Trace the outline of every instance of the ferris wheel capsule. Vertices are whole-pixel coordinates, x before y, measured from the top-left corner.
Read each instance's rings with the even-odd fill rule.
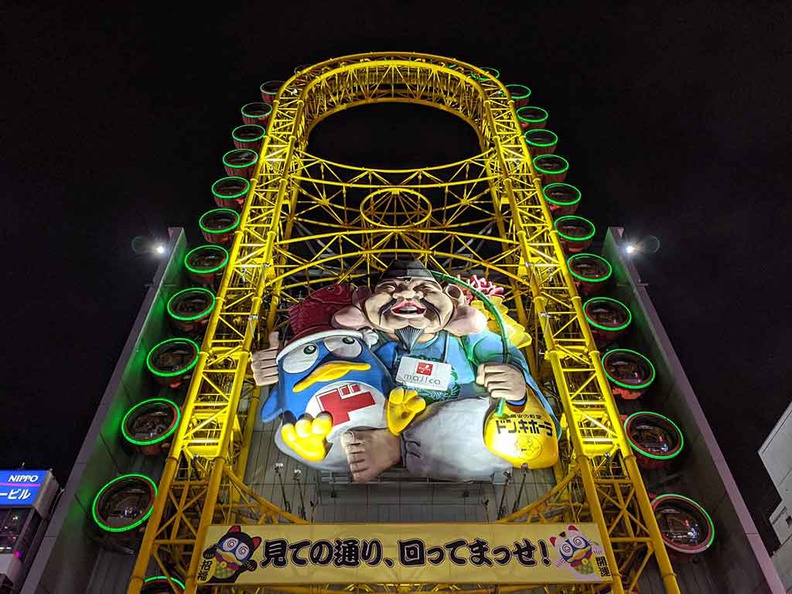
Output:
[[[151,374],[159,385],[173,389],[179,388],[191,375],[193,368],[197,365],[200,348],[198,344],[189,338],[181,338],[177,337],[164,340],[153,347],[149,352],[146,359],[146,364]]]
[[[243,177],[235,176],[230,176],[219,179],[213,183],[211,189],[216,205],[222,208],[231,208],[237,210],[241,210],[250,188],[250,182]]]
[[[273,109],[272,105],[270,103],[262,102],[252,102],[244,105],[241,109],[242,120],[246,124],[254,124],[264,126],[268,121]]]
[[[521,127],[524,130],[539,128],[543,128],[546,126],[549,115],[545,109],[537,106],[524,106],[517,109],[517,117]]]
[[[157,494],[157,486],[151,478],[142,474],[133,473],[119,476],[106,483],[94,497],[91,507],[91,511],[95,526],[103,536],[103,541],[109,545],[120,545],[132,548],[141,540],[144,524],[152,513]]]
[[[179,333],[190,335],[201,333],[205,330],[216,304],[216,299],[213,292],[203,287],[191,287],[177,292],[168,300],[166,308],[172,324]]]
[[[260,90],[263,102],[272,105],[274,102],[281,88],[284,84],[284,81],[280,80],[271,80],[260,85]]]
[[[628,416],[623,423],[627,439],[636,456],[636,461],[641,468],[648,469],[657,469],[666,467],[675,458],[680,454],[684,446],[684,437],[679,427],[668,417],[649,411],[640,411]]]
[[[527,106],[529,102],[531,94],[531,89],[525,85],[519,84],[506,84],[506,89],[509,94],[510,99],[514,102],[516,108]]]
[[[573,185],[559,182],[545,185],[542,189],[542,194],[553,218],[575,214],[581,199],[581,193],[579,189]]]
[[[250,149],[258,152],[260,149],[267,131],[263,126],[256,124],[245,124],[232,129],[232,138],[234,145],[237,149]]]
[[[496,69],[492,67],[482,67],[481,70],[485,73],[483,76],[478,74],[473,74],[471,75],[473,79],[480,82],[486,80],[491,77],[491,78],[498,79],[500,76],[500,72]]]
[[[553,132],[545,128],[530,128],[524,132],[523,137],[532,155],[536,156],[554,153],[558,140],[558,136]]]
[[[554,227],[558,234],[559,240],[565,251],[569,253],[577,253],[587,249],[590,245],[596,232],[596,227],[591,221],[583,217],[575,215],[567,215],[557,218],[554,222]]]
[[[635,351],[628,349],[612,349],[603,355],[602,364],[606,375],[610,383],[612,392],[625,400],[635,400],[644,394],[655,380],[656,372],[653,364],[647,357]]]
[[[623,335],[632,321],[632,315],[628,307],[620,301],[607,297],[595,297],[586,301],[583,305],[583,311],[597,345],[603,346],[613,342]]]
[[[183,594],[185,587],[184,583],[176,578],[165,576],[153,576],[146,579],[140,591],[143,594]]]
[[[567,265],[576,287],[579,293],[583,296],[588,297],[599,293],[607,284],[612,275],[612,268],[610,264],[606,259],[594,254],[584,252],[580,252],[571,256],[567,260]]]
[[[690,562],[705,551],[713,544],[715,537],[715,529],[713,521],[707,511],[697,502],[687,497],[677,494],[665,494],[657,496],[652,502],[652,506],[662,537],[671,558],[680,562]]]
[[[136,447],[141,454],[147,456],[156,456],[165,452],[168,448],[173,435],[178,427],[181,417],[179,407],[170,400],[162,398],[153,398],[140,403],[129,410],[124,417],[121,424],[121,430],[124,440],[129,444]]]
[[[223,163],[226,174],[230,176],[238,176],[249,180],[253,176],[258,160],[258,152],[250,149],[234,149],[224,154],[222,158]]]
[[[569,162],[564,158],[558,155],[552,154],[542,154],[533,158],[533,164],[536,171],[542,180],[543,184],[555,183],[564,181],[568,172],[569,166]]]
[[[214,288],[218,285],[220,280],[229,261],[229,253],[226,249],[219,245],[208,244],[194,248],[185,255],[184,264],[190,279],[196,284],[210,288]]]
[[[225,246],[229,245],[233,239],[233,235],[240,223],[240,217],[238,212],[232,209],[224,208],[217,208],[206,212],[199,218],[199,226],[205,240],[209,243]]]

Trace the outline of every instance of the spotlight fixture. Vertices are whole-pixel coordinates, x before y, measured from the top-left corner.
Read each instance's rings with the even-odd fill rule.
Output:
[[[156,238],[152,238],[142,235],[138,235],[133,238],[131,242],[131,248],[134,254],[139,255],[150,254],[158,257],[167,254],[167,248],[166,244]]]
[[[629,256],[633,256],[637,254],[654,254],[660,249],[660,241],[655,235],[648,235],[635,242],[628,242],[624,247],[624,252]]]

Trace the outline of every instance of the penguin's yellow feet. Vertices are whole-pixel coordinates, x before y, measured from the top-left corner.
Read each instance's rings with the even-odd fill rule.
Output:
[[[315,419],[308,415],[304,415],[294,423],[284,423],[280,429],[283,440],[290,447],[301,457],[308,461],[318,462],[325,458],[329,449],[329,445],[326,439],[333,427],[332,418],[329,413],[321,412]]]
[[[397,387],[390,391],[386,411],[388,428],[393,435],[399,435],[419,413],[423,411],[426,407],[426,403],[424,399],[420,397],[416,391],[408,388]]]
[[[517,468],[525,465],[532,470],[554,466],[558,459],[558,436],[552,418],[533,395],[529,393],[528,401],[523,411],[518,413],[511,411],[506,406],[506,413],[499,418],[494,411],[489,414],[484,424],[484,441],[489,450],[496,455],[510,462]]]

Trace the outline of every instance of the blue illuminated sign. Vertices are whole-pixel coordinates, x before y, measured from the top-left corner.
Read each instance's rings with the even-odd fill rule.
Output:
[[[48,473],[47,471],[15,470],[17,471],[0,470],[0,506],[4,506],[23,507],[32,506],[40,489],[43,485],[45,479]]]

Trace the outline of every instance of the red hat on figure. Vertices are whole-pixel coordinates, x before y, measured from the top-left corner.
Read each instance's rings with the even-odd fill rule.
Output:
[[[310,294],[301,302],[288,309],[289,324],[294,334],[292,341],[296,340],[304,336],[334,329],[331,323],[333,315],[338,311],[352,304],[352,296],[355,290],[354,286],[347,283],[325,286]]]
[[[324,287],[310,294],[301,302],[288,309],[289,325],[295,334],[278,354],[277,360],[305,343],[333,336],[352,336],[371,344],[363,332],[346,329],[340,329],[333,327],[331,321],[334,314],[344,308],[353,304],[353,296],[356,290],[355,286],[348,283],[343,283]]]

